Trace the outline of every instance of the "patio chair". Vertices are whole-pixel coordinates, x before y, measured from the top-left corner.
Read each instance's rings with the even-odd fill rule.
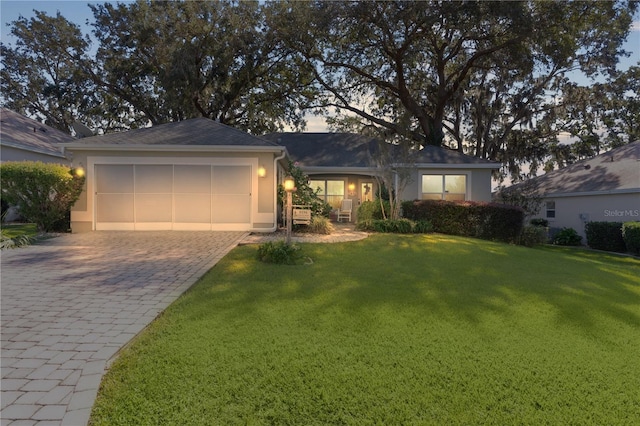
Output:
[[[346,218],[350,223],[351,221],[352,207],[352,200],[350,199],[346,199],[342,200],[341,205],[338,211],[337,221],[340,222],[342,218]]]

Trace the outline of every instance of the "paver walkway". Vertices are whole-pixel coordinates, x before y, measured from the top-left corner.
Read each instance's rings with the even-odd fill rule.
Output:
[[[248,233],[238,232],[94,232],[63,235],[33,246],[2,251],[1,256],[1,422],[3,426],[34,425],[86,425],[107,363],[117,351],[150,323],[154,318],[245,237]]]

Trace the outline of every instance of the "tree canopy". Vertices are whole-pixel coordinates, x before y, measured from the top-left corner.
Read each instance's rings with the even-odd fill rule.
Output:
[[[403,140],[415,147],[432,144],[503,163],[502,175],[518,179],[541,168],[551,168],[639,138],[638,66],[619,73],[616,68],[638,4],[632,1],[596,2],[501,1],[277,2],[156,2],[140,0],[134,3],[93,4],[93,41],[59,13],[53,18],[39,11],[31,20],[21,17],[10,27],[17,41],[15,46],[2,45],[2,102],[6,107],[41,118],[56,128],[70,132],[73,121],[81,120],[97,131],[108,132],[203,116],[257,134],[305,127],[305,113],[323,114],[333,129],[373,133],[386,140]],[[588,86],[578,86],[570,77],[576,72],[599,81]],[[577,144],[563,144],[561,134],[573,135]]]

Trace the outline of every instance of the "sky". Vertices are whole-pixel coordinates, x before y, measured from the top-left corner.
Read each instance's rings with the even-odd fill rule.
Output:
[[[0,40],[6,44],[13,44],[14,40],[10,33],[10,29],[7,24],[17,20],[19,16],[30,18],[36,15],[32,10],[44,11],[49,15],[54,16],[59,11],[66,19],[79,25],[85,34],[90,33],[91,27],[86,24],[87,20],[92,21],[93,16],[88,4],[95,4],[104,3],[104,1],[72,0],[40,0],[36,1],[22,0],[0,0],[0,19],[1,27]],[[628,51],[633,52],[629,58],[622,58],[618,67],[622,71],[633,65],[637,65],[640,60],[640,11],[635,18],[632,30],[624,47]],[[321,132],[329,130],[321,117],[308,116],[307,132]],[[128,3],[132,1],[114,1],[111,3]],[[585,85],[585,82],[578,82]],[[576,75],[576,79],[581,78]]]

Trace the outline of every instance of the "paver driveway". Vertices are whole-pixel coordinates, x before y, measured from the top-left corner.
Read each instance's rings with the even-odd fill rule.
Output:
[[[64,235],[30,247],[1,251],[1,357],[2,379],[1,383],[2,425],[44,424],[69,425],[83,425],[87,423],[108,360],[171,303],[248,234],[241,232],[91,232],[93,233]]]

